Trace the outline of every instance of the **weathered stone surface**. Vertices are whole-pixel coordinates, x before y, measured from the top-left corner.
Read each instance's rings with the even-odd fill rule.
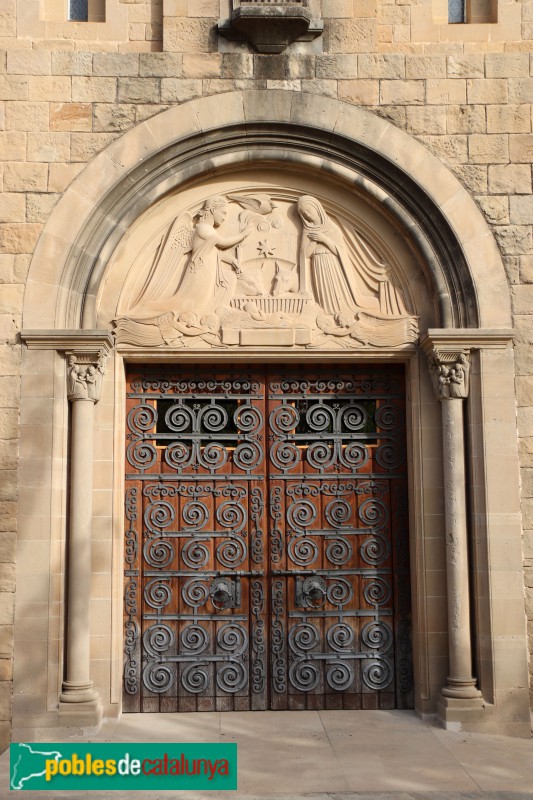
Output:
[[[488,221],[493,224],[500,225],[509,223],[509,199],[506,197],[479,196],[476,199]]]
[[[357,105],[376,105],[379,101],[379,80],[369,80],[361,79],[359,80],[340,80],[338,83],[338,94],[339,98],[346,100]]]
[[[423,107],[407,106],[407,116],[406,129],[415,134],[446,134],[446,108],[443,106]]]
[[[485,163],[489,164],[506,163],[509,161],[509,150],[508,137],[503,134],[494,134],[490,135],[478,134],[472,134],[469,138],[468,144],[470,159],[473,163]]]
[[[15,565],[12,563],[0,563],[0,592],[15,592]],[[0,485],[0,496],[2,493],[2,489]],[[0,476],[2,475],[2,471],[0,469]]]
[[[504,103],[508,101],[508,84],[506,80],[492,80],[472,79],[467,81],[467,96],[468,102],[473,104]]]
[[[222,78],[233,79],[235,80],[252,78],[254,73],[254,56],[250,53],[225,53],[222,57],[222,61],[220,74]]]
[[[68,161],[70,157],[70,138],[68,133],[59,133],[29,132],[27,139],[27,155],[28,161],[45,162],[53,162],[57,161],[61,162]]]
[[[28,131],[47,131],[49,123],[48,103],[42,102],[12,102],[7,105],[5,126],[7,130]]]
[[[442,79],[446,77],[446,59],[444,55],[407,55],[405,61],[406,71],[405,75],[407,79],[431,79],[435,78]]]
[[[27,223],[8,223],[4,224],[0,224],[0,251],[8,253],[32,253],[42,229],[42,225]]]
[[[62,51],[52,52],[52,69],[55,75],[68,75],[72,76],[77,75],[89,76],[92,75],[93,53],[80,51],[78,52]]]
[[[27,221],[30,223],[46,223],[54,207],[60,198],[60,194],[54,194],[49,193],[45,194],[27,194]]]
[[[17,131],[0,131],[0,151],[6,161],[22,161],[25,159],[26,147],[26,133],[22,133]]]
[[[66,76],[29,76],[28,99],[31,101],[70,101],[72,92],[71,78]]]
[[[7,68],[6,70],[8,74],[31,75],[51,75],[52,53],[48,50],[42,50],[22,51],[14,50],[7,52]]]
[[[90,131],[92,128],[92,105],[89,103],[50,103],[50,128],[54,131]]]
[[[25,76],[14,76],[0,75],[0,96],[4,100],[28,100],[29,92],[29,79]]]
[[[463,135],[452,135],[442,136],[424,135],[421,138],[433,153],[438,156],[446,163],[451,164],[468,162],[468,145],[467,136]]]
[[[316,73],[317,77],[327,79],[352,79],[358,77],[358,56],[351,54],[339,54],[335,55],[325,54],[316,57]],[[378,74],[373,77],[378,77]]]
[[[63,192],[70,184],[79,173],[83,167],[83,164],[73,163],[75,164],[50,164],[48,186],[49,191],[54,192]]]
[[[361,54],[358,59],[358,77],[363,78],[379,78],[392,79],[405,78],[406,71],[405,60],[405,56],[401,54]]]
[[[19,434],[18,427],[19,423],[18,412],[18,407],[11,407],[7,406],[3,403],[2,413],[0,416],[0,438],[7,439],[17,438]]]
[[[520,281],[523,283],[533,283],[533,254],[521,255],[519,259]]]
[[[23,194],[19,193],[4,193],[0,195],[0,218],[4,223],[15,222],[21,222],[25,221],[25,199]]]
[[[118,82],[118,94],[117,96],[119,103],[143,102],[144,103],[159,103],[160,99],[160,79],[156,78],[121,78]]]
[[[485,58],[486,78],[492,78],[529,77],[530,71],[528,53],[488,53]]]
[[[183,53],[204,53],[217,51],[215,25],[217,21],[216,17],[211,19],[198,19],[170,18],[165,21],[163,38],[165,51]]]
[[[425,86],[423,81],[402,81],[382,80],[380,85],[381,99],[382,103],[388,105],[396,104],[401,105],[420,105],[424,102],[425,94]]]
[[[447,76],[450,78],[484,78],[484,58],[483,54],[462,54],[450,55],[447,61]]]
[[[14,275],[14,268],[15,254],[0,254],[0,283],[12,283]],[[2,329],[2,317],[0,314],[0,336]]]
[[[533,134],[519,135],[511,135],[509,139],[510,147],[510,157],[512,162],[522,162],[528,164],[533,162]]]
[[[198,80],[180,80],[169,78],[163,78],[161,81],[161,102],[184,102],[202,96],[202,82]]]
[[[533,195],[524,196],[514,197],[510,197],[510,220],[513,225],[533,225]]]
[[[458,164],[454,166],[454,173],[469,190],[474,193],[485,193],[488,189],[488,167],[484,165],[476,165]]]
[[[183,76],[186,78],[211,78],[221,76],[222,64],[222,55],[218,53],[206,54],[186,53],[183,57]],[[294,59],[295,67],[298,67],[298,62],[302,59]]]
[[[134,76],[139,75],[139,54],[133,53],[95,53],[93,57],[93,74],[96,76]]]
[[[529,194],[532,190],[532,179],[530,166],[518,164],[507,164],[500,166],[489,166],[488,170],[489,182],[489,190],[496,194],[502,193],[509,194],[513,193],[520,194]]]
[[[98,104],[94,110],[93,129],[95,132],[104,131],[121,131],[126,130],[136,123],[136,105],[132,104]]]
[[[326,24],[324,33],[325,47],[330,53],[363,53],[375,50],[377,38],[377,28],[375,19],[347,19],[345,20],[330,20]]]
[[[500,227],[494,229],[498,243],[503,253],[513,255],[527,253],[531,252],[532,246],[532,237],[531,228],[527,226],[512,225]],[[515,304],[515,309],[519,314],[522,307],[520,302],[517,307]],[[528,289],[531,287],[516,287],[519,289]]]
[[[85,103],[102,102],[115,102],[117,95],[117,79],[113,77],[94,77],[76,76],[72,78],[72,101]]]
[[[466,81],[459,79],[442,79],[440,80],[427,80],[426,85],[426,95],[427,103],[439,105],[444,104],[462,104],[466,103]]]
[[[46,191],[48,174],[48,169],[46,164],[33,163],[13,162],[5,165],[4,172],[4,187],[6,191],[11,192],[38,191]]]
[[[161,53],[154,52],[152,53],[141,53],[139,57],[139,75],[142,77],[169,77],[178,78],[182,76],[183,72],[183,54]]]
[[[452,134],[461,133],[481,133],[486,131],[486,111],[485,106],[477,105],[468,105],[454,104],[447,107],[446,111],[447,115],[447,132]]]
[[[110,133],[73,133],[71,136],[71,158],[72,162],[81,161],[85,162],[101,151],[116,138],[116,134]]]
[[[531,131],[531,107],[528,105],[510,105],[487,106],[487,129],[489,133],[509,132],[510,133],[527,133]]]
[[[313,57],[305,56],[289,56],[285,54],[269,56],[256,55],[254,59],[254,77],[258,79],[271,80],[294,80],[304,78],[313,78],[315,75],[315,61]]]

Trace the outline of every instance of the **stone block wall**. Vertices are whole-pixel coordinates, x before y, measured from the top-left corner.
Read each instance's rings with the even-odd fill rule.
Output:
[[[533,203],[532,188],[533,4],[502,1],[482,11],[494,21],[448,26],[441,0],[390,2],[386,0],[322,0],[324,35],[310,43],[295,43],[282,55],[257,55],[248,46],[217,37],[216,22],[229,16],[229,0],[107,0],[105,22],[72,23],[63,18],[65,5],[46,0],[0,0],[0,296],[0,744],[6,745],[9,735],[15,577],[20,339],[24,286],[36,242],[58,198],[85,165],[121,133],[166,108],[199,97],[245,88],[288,89],[337,98],[383,116],[419,140],[452,169],[478,203],[501,248],[514,303],[517,416],[520,441],[524,565],[529,633],[533,644]]]

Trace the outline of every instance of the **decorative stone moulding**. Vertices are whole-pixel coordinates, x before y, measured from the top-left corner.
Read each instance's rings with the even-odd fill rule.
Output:
[[[312,11],[308,6],[308,0],[257,0],[234,0],[231,19],[219,21],[218,28],[219,34],[231,40],[249,42],[258,53],[277,54],[282,52],[294,41],[311,41],[323,33],[323,22],[319,19],[314,19]]]

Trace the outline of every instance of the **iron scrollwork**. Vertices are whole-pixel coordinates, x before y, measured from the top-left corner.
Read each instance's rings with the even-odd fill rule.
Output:
[[[406,698],[412,686],[406,531],[404,420],[401,383],[395,373],[323,378],[282,376],[264,384],[247,375],[220,380],[205,373],[185,377],[139,378],[130,384],[126,456],[128,466],[126,500],[124,687],[130,697],[202,698],[203,708],[215,707],[215,699],[237,696],[242,709],[246,695],[251,708],[266,708],[270,682],[274,708],[287,708],[292,694],[364,693],[397,691]]]

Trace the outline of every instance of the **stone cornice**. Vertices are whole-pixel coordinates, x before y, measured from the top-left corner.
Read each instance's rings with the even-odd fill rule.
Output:
[[[21,330],[21,337],[29,349],[36,350],[56,350],[61,352],[92,353],[102,350],[109,352],[114,348],[114,338],[108,330],[81,330]]]
[[[506,348],[513,338],[513,331],[509,329],[428,329],[426,333],[421,336],[420,345],[426,354],[435,349],[448,352],[458,352],[469,351],[473,349],[501,349]]]

